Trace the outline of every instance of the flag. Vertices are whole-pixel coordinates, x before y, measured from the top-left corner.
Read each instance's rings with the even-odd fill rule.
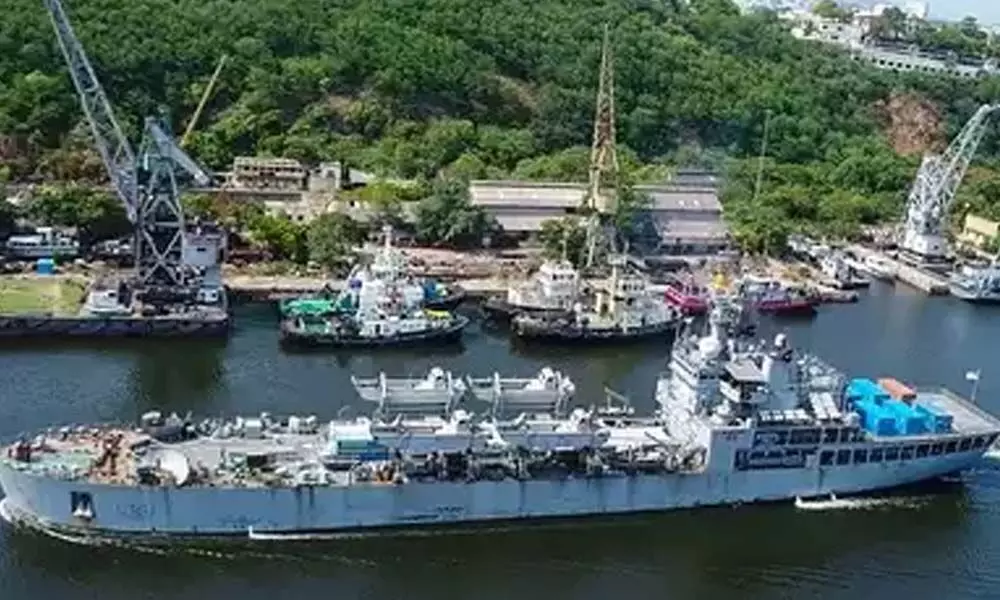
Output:
[[[980,372],[978,371],[968,371],[965,376],[966,380],[974,382],[979,380],[980,376]]]

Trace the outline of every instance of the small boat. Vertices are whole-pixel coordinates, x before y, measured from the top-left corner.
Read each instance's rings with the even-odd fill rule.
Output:
[[[868,287],[871,283],[869,279],[861,275],[855,263],[839,251],[832,251],[820,260],[821,270],[826,279],[823,283],[836,289],[845,290],[850,290]]]
[[[351,377],[352,384],[362,400],[378,404],[376,415],[385,418],[391,418],[401,414],[445,414],[451,411],[466,393],[468,388],[466,382],[461,378],[454,377],[452,373],[439,367],[432,367],[424,378],[391,378],[386,376],[384,372],[373,378],[363,378]]]
[[[476,399],[490,404],[492,408],[491,412],[494,416],[506,411],[519,412],[529,410],[533,412],[544,412],[554,414],[561,414],[565,404],[575,393],[575,387],[571,380],[560,372],[545,366],[534,378],[502,378],[498,372],[489,378],[468,378],[467,387]]]
[[[708,313],[710,306],[710,295],[707,289],[689,280],[684,280],[677,278],[671,278],[666,282],[665,298],[667,302],[676,308],[683,314],[687,316],[699,316]]]
[[[812,316],[816,314],[816,299],[799,287],[788,285],[776,279],[752,277],[746,277],[738,283],[737,288],[739,295],[746,296],[757,313],[781,316]]]
[[[873,278],[885,281],[893,281],[896,276],[896,268],[891,261],[886,258],[874,254],[866,257],[860,262],[859,267]]]

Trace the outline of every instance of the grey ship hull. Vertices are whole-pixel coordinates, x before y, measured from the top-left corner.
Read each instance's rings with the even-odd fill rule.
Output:
[[[747,471],[715,471],[550,479],[461,482],[410,482],[403,484],[365,484],[342,487],[259,488],[176,488],[138,487],[65,481],[14,469],[8,463],[0,464],[0,484],[6,494],[0,513],[10,522],[60,534],[77,535],[200,538],[230,536],[246,538],[299,539],[310,535],[364,531],[373,533],[412,528],[653,512],[706,506],[788,500],[793,498],[869,492],[927,480],[974,466],[980,461],[985,448],[954,454],[874,464]],[[94,516],[86,522],[72,515],[72,501],[86,494]]]

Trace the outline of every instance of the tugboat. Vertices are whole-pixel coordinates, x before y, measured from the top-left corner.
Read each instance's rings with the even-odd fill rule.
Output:
[[[359,296],[363,294],[381,295],[387,285],[401,288],[407,302],[419,304],[426,309],[452,311],[466,298],[466,291],[458,285],[447,285],[431,279],[420,282],[409,271],[406,257],[394,246],[391,226],[384,226],[384,244],[376,254],[370,264],[356,266],[349,275],[342,291],[338,294],[328,288],[315,297],[304,297],[285,300],[279,304],[279,310],[282,318],[307,317],[316,317],[351,314],[359,304]]]
[[[508,322],[518,314],[528,314],[538,316],[559,316],[570,312],[578,301],[581,293],[581,278],[579,273],[569,261],[564,258],[559,260],[546,260],[528,280],[509,287],[506,298],[490,298],[483,304],[482,309],[488,319],[497,322]]]
[[[757,313],[779,316],[815,316],[817,300],[801,289],[786,285],[777,280],[765,278],[745,277],[737,285],[737,293],[747,298]]]
[[[292,346],[343,348],[365,348],[409,346],[437,343],[450,343],[459,341],[463,331],[470,321],[467,317],[449,312],[418,308],[397,313],[373,309],[359,311],[352,315],[333,315],[322,317],[301,316],[283,320],[281,327],[281,341],[283,345]]]
[[[585,309],[578,301],[570,314],[558,316],[542,316],[527,314],[518,314],[512,319],[513,333],[518,339],[565,343],[628,342],[653,338],[672,337],[679,322],[677,312],[661,297],[650,292],[648,279],[637,273],[622,274],[623,259],[619,257],[609,261],[612,268],[610,283],[607,290],[598,290],[593,308]]]

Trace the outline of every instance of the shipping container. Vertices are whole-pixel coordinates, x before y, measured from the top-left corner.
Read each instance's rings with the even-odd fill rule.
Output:
[[[878,385],[894,399],[908,402],[912,402],[916,397],[916,392],[904,384],[893,378],[879,378]]]
[[[930,429],[935,433],[948,433],[952,431],[953,425],[953,416],[943,411],[937,407],[918,403],[915,407],[916,410],[927,417],[930,423]]]

